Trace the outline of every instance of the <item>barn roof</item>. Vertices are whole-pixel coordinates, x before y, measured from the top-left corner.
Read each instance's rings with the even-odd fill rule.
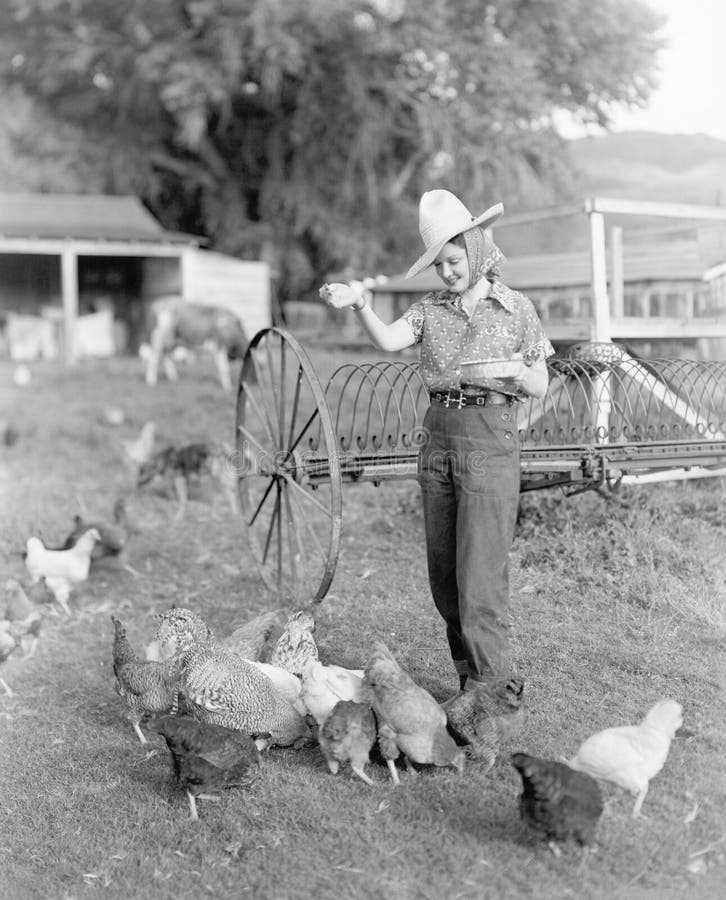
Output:
[[[624,247],[623,258],[624,278],[626,282],[661,281],[700,281],[708,268],[714,264],[714,260],[706,258],[696,241],[672,241],[653,244],[635,244]],[[523,291],[563,287],[590,286],[591,265],[589,252],[574,253],[556,253],[510,257],[502,268],[502,278],[511,288]],[[374,289],[378,292],[410,292],[418,294],[441,288],[441,282],[431,267],[409,280],[403,275],[394,276]],[[607,259],[608,272],[611,272],[611,258],[608,252]]]
[[[136,196],[129,196],[14,193],[0,193],[0,237],[13,238],[65,238],[82,240],[139,241],[188,243],[198,239],[166,231]]]

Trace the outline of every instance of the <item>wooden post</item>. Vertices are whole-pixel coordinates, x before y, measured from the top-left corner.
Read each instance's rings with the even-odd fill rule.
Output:
[[[79,294],[78,283],[78,258],[74,249],[64,248],[61,254],[61,278],[64,319],[64,348],[66,365],[71,366],[75,363],[75,336]]]
[[[615,318],[623,318],[625,314],[624,305],[624,271],[623,248],[623,231],[621,227],[616,226],[611,228],[611,256],[612,266],[611,275],[612,313]]]
[[[611,341],[610,332],[610,315],[607,283],[605,234],[604,217],[602,213],[592,211],[586,203],[586,209],[589,216],[591,245],[591,284],[594,314],[594,330],[593,339],[597,342],[607,342]]]

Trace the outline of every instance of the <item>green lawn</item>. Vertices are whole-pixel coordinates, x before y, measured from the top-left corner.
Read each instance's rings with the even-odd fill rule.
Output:
[[[151,735],[153,755],[140,745],[113,690],[111,613],[120,616],[139,650],[154,632],[154,615],[177,603],[196,609],[219,635],[278,601],[264,585],[223,496],[202,483],[182,522],[173,522],[174,502],[153,490],[128,496],[129,513],[136,528],[128,555],[139,574],[98,566],[72,604],[72,619],[47,613],[37,654],[28,661],[11,657],[1,670],[16,695],[0,698],[0,898],[181,898],[250,896],[256,900],[466,898],[718,898],[726,881],[726,721],[725,484],[714,479],[623,490],[627,508],[588,494],[569,499],[554,491],[526,495],[512,558],[511,634],[519,670],[526,680],[530,714],[525,731],[486,777],[470,762],[462,776],[447,770],[423,771],[394,789],[384,766],[372,766],[372,789],[347,772],[330,776],[318,748],[269,751],[261,777],[248,791],[228,791],[219,803],[200,802],[200,821],[191,822],[185,795],[171,784],[168,754],[160,738]],[[91,514],[109,516],[114,497],[128,489],[119,447],[149,419],[157,421],[158,443],[233,438],[233,400],[223,395],[206,363],[184,372],[178,385],[144,386],[139,362],[121,359],[81,365],[70,374],[51,364],[37,365],[30,386],[15,388],[9,363],[0,364],[0,407],[20,435],[12,447],[0,447],[0,551],[6,574],[28,581],[20,553],[29,534],[40,533],[49,543],[64,537],[81,505]],[[318,641],[324,661],[362,667],[373,640],[384,640],[415,679],[443,701],[457,686],[426,582],[421,512],[415,482],[344,487],[343,549],[331,590],[318,608]],[[640,820],[631,820],[632,797],[607,785],[595,852],[584,861],[573,846],[558,857],[527,835],[517,816],[519,779],[506,758],[515,749],[553,758],[572,755],[586,735],[605,726],[637,722],[654,701],[669,695],[684,705],[684,721],[662,772],[653,780]],[[122,408],[126,422],[111,427],[102,413],[108,404]]]

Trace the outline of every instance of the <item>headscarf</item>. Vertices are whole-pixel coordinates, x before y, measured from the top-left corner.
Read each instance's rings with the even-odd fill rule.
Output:
[[[484,275],[500,276],[500,265],[505,262],[505,257],[486,231],[478,226],[463,232],[463,236],[469,264],[470,284],[474,286]]]

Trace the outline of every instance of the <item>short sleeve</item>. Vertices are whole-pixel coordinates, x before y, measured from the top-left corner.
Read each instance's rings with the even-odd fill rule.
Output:
[[[408,322],[413,332],[416,343],[420,343],[423,339],[425,318],[424,307],[424,300],[419,300],[410,307],[402,314],[401,318]]]
[[[523,297],[524,302],[522,306],[522,336],[520,350],[527,365],[531,365],[555,354],[553,346],[545,333],[534,306],[529,298]]]

